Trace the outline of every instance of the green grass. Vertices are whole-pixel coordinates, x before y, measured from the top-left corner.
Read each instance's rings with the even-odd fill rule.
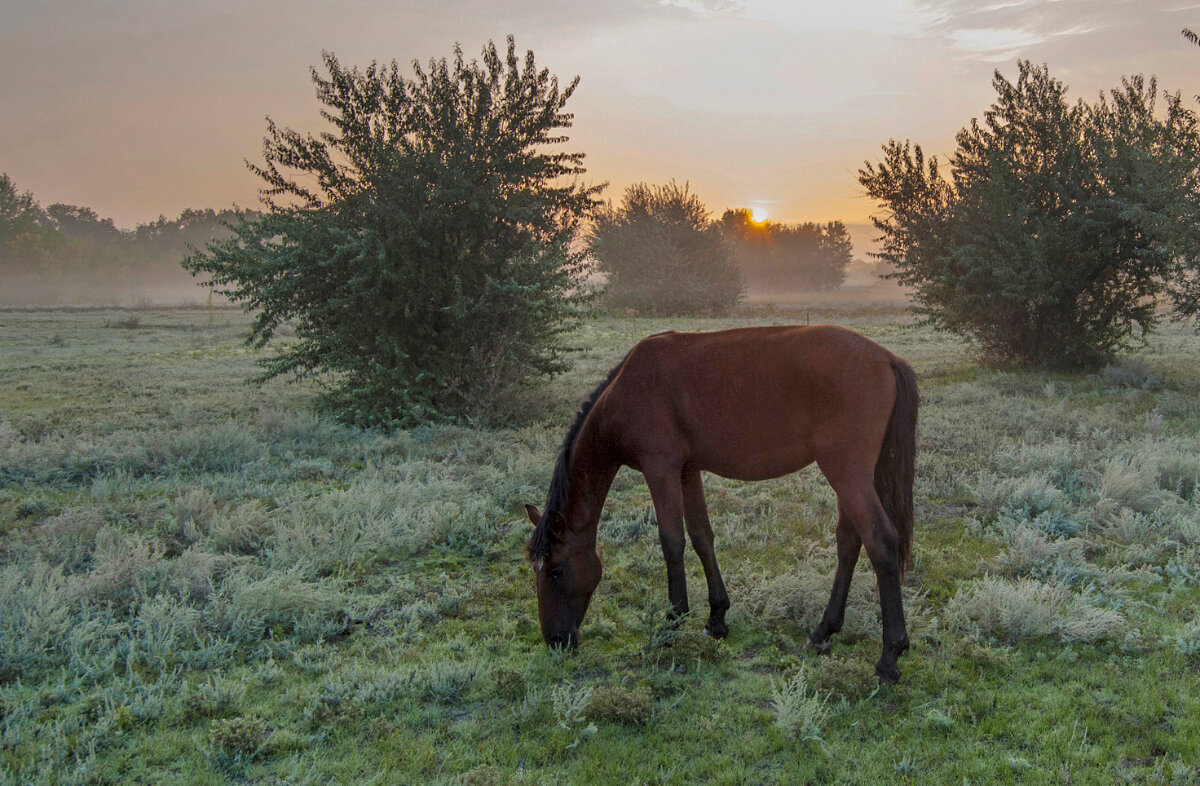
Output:
[[[961,343],[916,325],[895,307],[818,308],[758,306],[735,320],[601,320],[580,329],[575,370],[530,392],[518,424],[505,430],[448,424],[392,433],[344,428],[310,412],[315,383],[251,385],[257,354],[241,345],[249,320],[237,311],[145,310],[135,325],[124,312],[0,312],[0,783],[570,783],[1189,783],[1200,770],[1200,337],[1170,326],[1138,355],[1092,375],[981,369]],[[584,625],[582,649],[564,656],[544,648],[537,628],[533,581],[520,553],[529,529],[520,504],[542,502],[560,437],[577,402],[637,339],[652,332],[806,320],[810,315],[856,328],[908,358],[918,371],[923,397],[917,491],[916,564],[904,587],[912,641],[899,686],[879,687],[872,674],[880,636],[873,582],[864,560],[852,589],[846,627],[826,657],[800,649],[825,603],[834,563],[834,498],[816,469],[757,485],[705,478],[720,559],[731,591],[730,637],[720,644],[702,636],[706,591],[697,560],[688,555],[694,617],[675,630],[665,627],[666,588],[649,495],[639,474],[620,472],[600,527],[605,576]]]

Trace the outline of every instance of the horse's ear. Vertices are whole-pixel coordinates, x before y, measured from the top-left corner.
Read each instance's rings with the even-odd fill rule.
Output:
[[[530,522],[532,526],[536,527],[541,518],[541,514],[537,507],[530,504],[525,504],[524,507]]]

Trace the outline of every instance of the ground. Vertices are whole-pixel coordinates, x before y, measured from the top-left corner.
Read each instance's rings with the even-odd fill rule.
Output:
[[[259,354],[243,345],[250,319],[234,309],[0,312],[0,783],[747,783],[1188,783],[1200,777],[1200,336],[1171,324],[1142,350],[1095,374],[982,369],[960,341],[919,326],[897,305],[820,303],[754,304],[730,320],[605,318],[580,328],[573,371],[529,393],[526,421],[504,429],[445,424],[396,433],[340,427],[309,409],[316,383],[252,383]],[[877,686],[872,668],[881,644],[874,584],[864,560],[855,578],[846,627],[823,657],[800,648],[825,603],[834,564],[832,494],[815,468],[768,483],[740,483],[705,477],[717,545],[733,603],[729,639],[718,643],[700,634],[707,611],[699,562],[688,553],[692,618],[668,627],[665,576],[646,485],[627,468],[619,475],[600,527],[605,574],[574,654],[547,651],[538,634],[532,576],[520,553],[530,530],[521,503],[542,504],[559,441],[576,404],[637,339],[652,332],[794,322],[836,322],[857,329],[911,361],[922,392],[914,568],[904,582],[911,644],[897,687]]]

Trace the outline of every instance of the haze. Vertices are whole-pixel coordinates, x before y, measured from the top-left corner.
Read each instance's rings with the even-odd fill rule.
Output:
[[[954,132],[989,106],[993,68],[1013,76],[1018,57],[1045,63],[1077,96],[1090,100],[1129,73],[1157,74],[1161,88],[1200,93],[1200,50],[1179,36],[1181,27],[1200,28],[1200,3],[1135,0],[999,0],[995,2],[874,0],[844,4],[795,3],[783,0],[607,0],[579,4],[550,0],[324,3],[269,0],[248,6],[223,0],[163,4],[138,0],[70,0],[54,3],[17,0],[0,17],[0,169],[42,203],[83,204],[127,227],[190,207],[256,206],[258,184],[242,160],[259,161],[265,116],[302,131],[323,130],[308,72],[327,48],[347,64],[442,57],[459,41],[469,57],[511,33],[563,82],[579,74],[571,148],[586,152],[590,180],[609,181],[612,200],[631,182],[687,181],[716,214],[727,207],[759,207],[776,220],[865,222],[872,209],[855,181],[855,172],[889,137],[912,138],[934,153],[949,153]]]

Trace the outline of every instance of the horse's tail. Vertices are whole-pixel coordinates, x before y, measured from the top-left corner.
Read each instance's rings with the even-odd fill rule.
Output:
[[[919,401],[915,375],[911,365],[896,357],[892,362],[896,383],[896,397],[881,451],[876,464],[874,481],[876,491],[887,514],[897,530],[900,579],[912,564],[913,520],[913,487],[915,471],[916,431]]]

